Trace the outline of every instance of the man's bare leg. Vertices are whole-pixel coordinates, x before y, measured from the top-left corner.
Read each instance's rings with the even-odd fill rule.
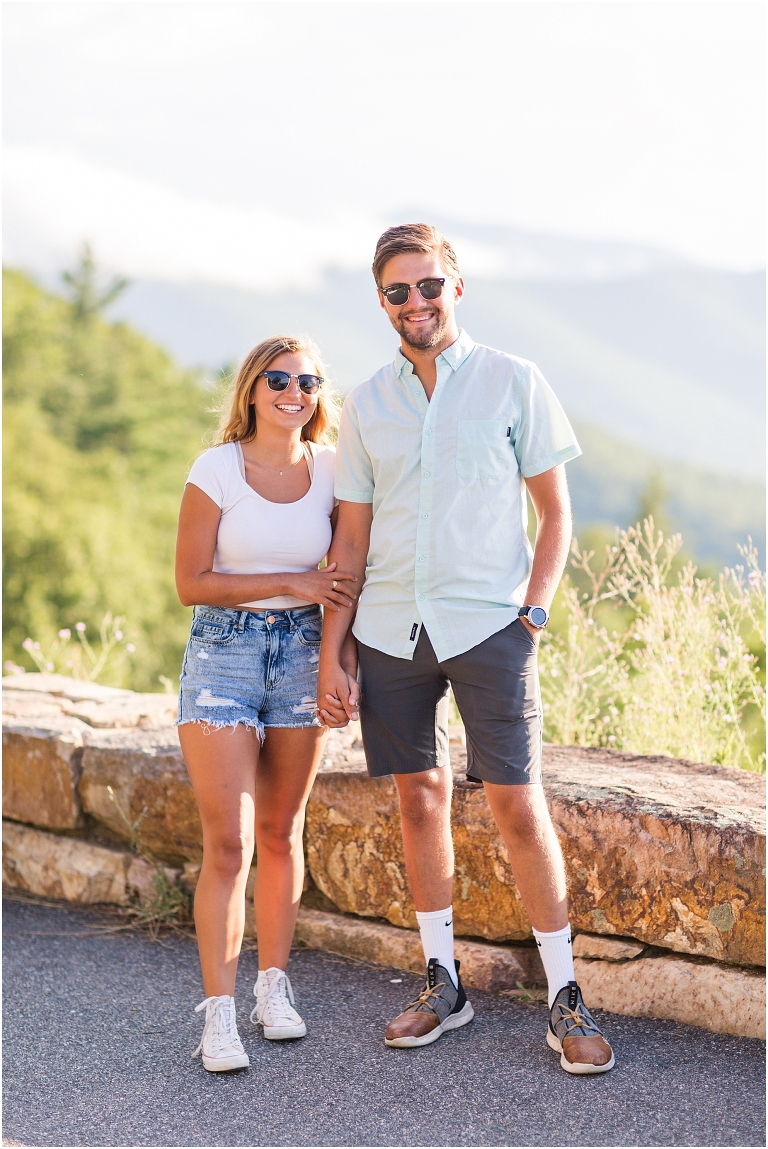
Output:
[[[407,870],[417,912],[428,912],[440,910],[451,905],[454,859],[450,820],[451,801],[453,780],[451,770],[445,767],[413,774],[394,775],[399,795],[403,842]]]
[[[515,882],[534,928],[542,932],[555,932],[568,925],[568,912],[565,870],[560,846],[553,827],[541,785],[502,785],[485,782],[484,787],[490,807],[508,851]]]
[[[607,1071],[615,1064],[611,1049],[579,999],[572,963],[565,872],[562,855],[540,784],[502,786],[485,782],[484,787],[488,801],[507,848],[516,884],[532,923],[540,947],[548,946],[549,951],[540,949],[547,973],[551,1016],[560,1033],[560,1038],[548,1028],[547,1043],[561,1055],[561,1066],[569,1072],[581,1074]],[[558,1019],[567,1018],[564,1026]]]
[[[385,1041],[388,1046],[412,1048],[430,1044],[443,1033],[460,1027],[472,1020],[474,1013],[458,978],[453,959],[452,894],[454,859],[450,820],[453,777],[449,766],[415,774],[394,776],[399,794],[406,866],[412,889],[427,966],[427,983],[421,996],[387,1026]],[[448,976],[441,974],[441,966]]]

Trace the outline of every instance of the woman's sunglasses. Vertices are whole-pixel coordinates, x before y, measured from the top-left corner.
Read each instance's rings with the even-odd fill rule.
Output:
[[[286,390],[289,386],[292,378],[296,378],[300,389],[304,394],[314,395],[324,381],[323,377],[309,374],[292,375],[282,370],[268,370],[260,373],[266,379],[269,389],[279,392]]]
[[[403,306],[409,299],[412,286],[404,283],[396,283],[380,289],[382,294],[392,306]],[[441,295],[445,282],[445,278],[426,278],[419,281],[415,286],[423,298],[427,300],[437,299]]]

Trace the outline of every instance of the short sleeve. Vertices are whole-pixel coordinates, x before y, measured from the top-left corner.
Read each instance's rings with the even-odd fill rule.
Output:
[[[357,413],[353,403],[348,398],[343,407],[336,450],[334,494],[337,500],[359,503],[373,503],[374,485],[372,464],[361,438]]]
[[[187,483],[191,483],[199,488],[220,508],[224,507],[227,478],[227,462],[223,450],[218,446],[203,453],[193,464],[187,479]]]
[[[573,430],[559,401],[539,370],[534,364],[528,364],[527,369],[521,380],[519,393],[520,413],[513,435],[513,444],[521,474],[526,478],[533,477],[577,457],[582,453]]]

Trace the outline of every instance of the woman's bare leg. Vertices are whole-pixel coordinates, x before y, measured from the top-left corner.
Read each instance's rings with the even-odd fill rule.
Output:
[[[203,831],[203,863],[195,895],[195,922],[205,996],[233,995],[244,926],[245,888],[254,848],[254,798],[256,773],[261,744],[256,731],[241,724],[233,728],[214,730],[197,723],[186,723],[179,727],[180,742],[199,808]]]
[[[254,896],[259,965],[262,970],[274,967],[285,970],[289,955],[302,891],[304,874],[303,835],[305,807],[320,760],[326,731],[313,727],[296,729],[284,728],[267,728],[265,741],[259,760],[256,777],[256,817],[255,821],[257,868]]]

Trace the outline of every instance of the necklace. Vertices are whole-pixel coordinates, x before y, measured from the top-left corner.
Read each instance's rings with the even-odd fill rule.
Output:
[[[300,463],[306,457],[304,448],[302,447],[301,453],[298,459],[283,469],[290,470]],[[282,476],[284,472],[271,467],[257,459],[258,460],[254,460],[258,465],[274,473],[276,473]]]

